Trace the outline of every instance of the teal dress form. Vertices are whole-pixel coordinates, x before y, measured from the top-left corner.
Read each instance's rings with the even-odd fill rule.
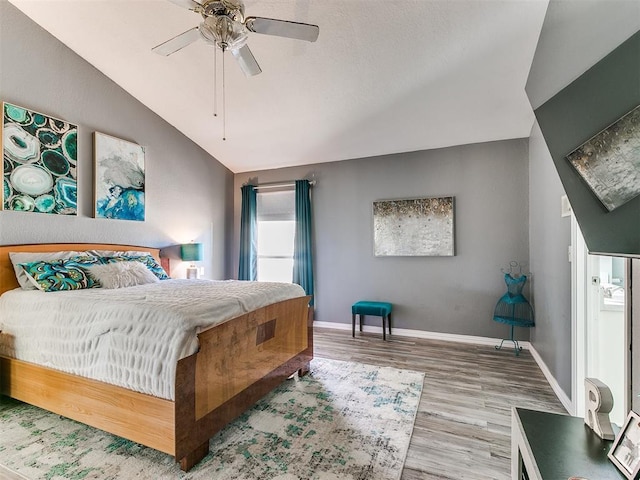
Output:
[[[493,320],[499,322],[507,324],[511,326],[511,339],[504,339],[496,349],[501,349],[504,341],[509,340],[513,342],[516,355],[523,349],[514,338],[514,327],[530,327],[535,326],[533,310],[530,304],[522,292],[527,280],[527,275],[521,275],[517,277],[513,277],[510,273],[505,273],[504,278],[507,287],[507,291],[499,300],[494,311]]]
[[[503,276],[508,290],[499,300],[495,308],[493,320],[511,325],[526,327],[534,326],[534,321],[533,310],[529,302],[524,296],[522,292],[527,280],[526,274],[518,277],[513,277],[508,273]]]

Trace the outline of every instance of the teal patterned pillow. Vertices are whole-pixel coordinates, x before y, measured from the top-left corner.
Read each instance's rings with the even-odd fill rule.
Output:
[[[47,292],[84,289],[98,287],[101,285],[91,277],[85,269],[91,265],[100,263],[98,258],[91,256],[77,256],[68,259],[64,259],[47,262],[43,261],[19,264],[30,278],[33,284],[39,289]]]
[[[109,257],[101,257],[102,262],[106,264],[124,261],[137,261],[142,263],[161,280],[165,280],[171,278],[162,267],[155,259],[152,255],[116,255]]]

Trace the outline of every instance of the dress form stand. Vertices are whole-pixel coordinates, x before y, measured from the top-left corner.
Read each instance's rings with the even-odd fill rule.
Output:
[[[533,310],[529,302],[522,293],[524,287],[530,274],[523,273],[524,264],[515,261],[511,261],[508,270],[502,269],[507,288],[507,292],[499,299],[494,311],[493,320],[510,325],[510,338],[501,340],[500,345],[494,346],[497,350],[501,349],[505,341],[513,342],[515,355],[518,356],[522,348],[514,336],[514,331],[515,327],[530,327],[535,326]]]

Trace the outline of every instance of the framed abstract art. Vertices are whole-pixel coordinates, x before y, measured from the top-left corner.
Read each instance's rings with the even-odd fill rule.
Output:
[[[374,256],[454,256],[454,196],[430,197],[423,198],[377,201],[373,202],[374,236]]]
[[[567,159],[607,210],[611,211],[623,205],[640,194],[640,105],[590,139],[568,155]]]
[[[94,190],[95,194],[94,209],[94,218],[101,218],[140,221],[145,221],[145,149],[140,145],[94,131]]]
[[[2,208],[8,210],[65,215],[77,215],[77,149],[78,127],[65,121],[15,105],[5,102],[2,105],[2,144],[3,160],[2,175],[3,181]]]

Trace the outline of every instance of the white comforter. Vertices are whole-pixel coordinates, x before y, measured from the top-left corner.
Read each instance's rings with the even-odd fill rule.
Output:
[[[7,292],[0,297],[0,353],[15,358],[117,385],[170,400],[175,399],[174,385],[177,360],[198,351],[197,332],[263,306],[290,298],[305,296],[301,286],[291,284],[259,282],[192,280],[176,279],[121,289],[90,289],[67,292],[44,292],[18,289]]]

